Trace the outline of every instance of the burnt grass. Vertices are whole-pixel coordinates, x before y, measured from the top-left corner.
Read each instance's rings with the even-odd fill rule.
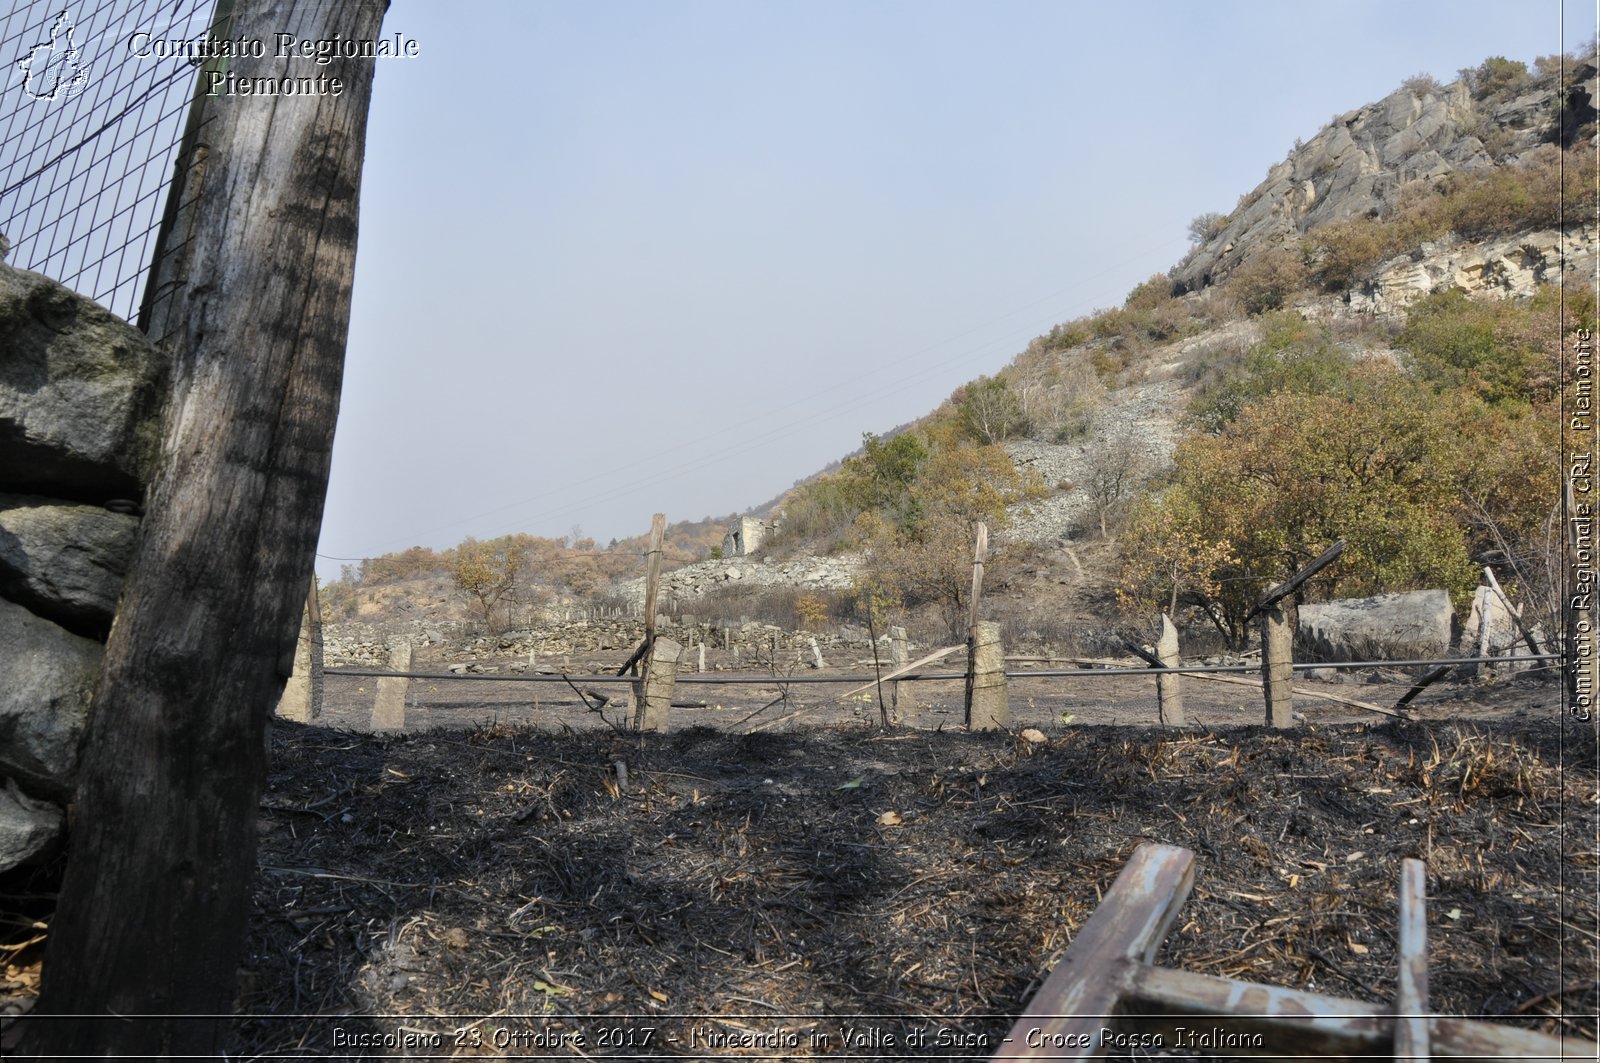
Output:
[[[1058,728],[1039,744],[1016,735],[842,728],[747,734],[700,728],[645,738],[601,731],[554,733],[502,724],[386,737],[278,723],[273,730],[273,768],[262,806],[259,863],[235,1033],[239,1057],[821,1056],[982,1058],[992,1052],[1135,848],[1146,840],[1184,846],[1198,854],[1197,887],[1156,960],[1168,966],[1386,1004],[1394,994],[1396,895],[1402,857],[1427,860],[1431,1004],[1438,1012],[1482,1016],[1551,1033],[1596,1037],[1595,784],[1593,732],[1543,712],[1540,719],[1314,725],[1279,734],[1256,727],[1175,732],[1125,726]],[[782,1050],[694,1045],[693,1030],[794,1034]],[[876,1047],[843,1044],[842,1024],[873,1034]],[[924,1032],[923,1052],[905,1047],[913,1030]]]

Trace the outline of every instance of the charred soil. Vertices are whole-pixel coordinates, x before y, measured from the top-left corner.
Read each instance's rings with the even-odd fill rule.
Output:
[[[1125,726],[1058,728],[1042,743],[1011,735],[837,727],[750,735],[701,727],[644,739],[598,730],[557,733],[506,724],[387,737],[277,724],[236,1039],[241,1056],[746,1056],[900,1056],[986,1057],[1081,926],[1132,850],[1145,839],[1189,847],[1199,855],[1198,886],[1157,962],[1196,971],[1385,1003],[1394,991],[1396,887],[1403,856],[1427,860],[1433,1008],[1594,1038],[1597,997],[1594,891],[1595,864],[1593,776],[1566,766],[1595,761],[1594,733],[1544,713],[1515,720],[1314,724],[1289,734],[1248,727],[1177,732]],[[844,1025],[876,1039],[848,1047]]]

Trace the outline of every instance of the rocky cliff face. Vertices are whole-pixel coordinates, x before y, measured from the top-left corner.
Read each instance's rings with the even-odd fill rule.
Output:
[[[1593,120],[1600,89],[1594,64],[1584,63],[1570,69],[1564,79],[1555,75],[1535,79],[1507,98],[1475,98],[1465,79],[1443,86],[1412,84],[1375,103],[1340,116],[1269,171],[1266,180],[1244,198],[1225,223],[1172,273],[1176,291],[1191,292],[1223,280],[1252,253],[1283,244],[1325,223],[1381,214],[1393,207],[1406,184],[1513,162],[1538,144],[1564,141]]]
[[[1594,278],[1599,245],[1591,227],[1573,225],[1564,230],[1539,230],[1480,242],[1464,241],[1452,236],[1440,241],[1424,243],[1415,253],[1395,257],[1379,266],[1372,280],[1349,292],[1345,301],[1352,311],[1376,314],[1394,313],[1432,292],[1454,288],[1506,297],[1529,297],[1542,285]]]

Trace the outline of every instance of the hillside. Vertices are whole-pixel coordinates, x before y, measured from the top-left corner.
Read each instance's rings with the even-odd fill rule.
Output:
[[[1054,326],[993,376],[965,384],[929,416],[888,433],[758,509],[782,517],[758,556],[720,559],[721,522],[674,526],[667,551],[667,608],[793,622],[799,595],[835,622],[859,621],[867,599],[926,632],[957,624],[971,519],[985,519],[998,529],[987,589],[999,618],[1090,644],[1160,607],[1182,607],[1191,635],[1240,639],[1238,603],[1337,536],[1355,536],[1351,557],[1307,590],[1314,597],[1439,585],[1464,595],[1477,575],[1472,558],[1499,557],[1502,579],[1538,612],[1549,611],[1537,530],[1553,498],[1546,407],[1560,387],[1559,335],[1593,317],[1596,62],[1593,55],[1543,58],[1531,67],[1495,56],[1447,84],[1419,75],[1382,100],[1340,115],[1291,152],[1229,213],[1196,217],[1188,256],[1132,291],[1122,306]],[[637,597],[642,539],[608,547],[513,537],[536,555],[498,624],[529,624],[548,608],[625,607]],[[333,615],[379,621],[422,607],[470,618],[475,602],[451,580],[455,556],[414,557],[409,584],[382,558],[326,588]],[[1324,459],[1342,427],[1358,424],[1377,450],[1349,463],[1378,463],[1356,480],[1336,469],[1289,468],[1285,461]],[[1276,500],[1242,493],[1238,465],[1252,459],[1282,487]],[[1484,442],[1440,465],[1442,433],[1467,431]],[[1365,418],[1378,399],[1408,404],[1410,422]],[[1290,487],[1308,473],[1330,486],[1318,496]],[[1416,471],[1427,466],[1443,489],[1423,491]]]

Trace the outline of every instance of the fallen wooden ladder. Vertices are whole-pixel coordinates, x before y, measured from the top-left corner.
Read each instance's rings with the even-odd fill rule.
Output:
[[[1113,1051],[1185,1048],[1228,1055],[1268,1055],[1340,1060],[1463,1058],[1520,1063],[1532,1060],[1597,1059],[1597,1045],[1480,1021],[1428,1014],[1424,863],[1406,859],[1400,888],[1399,971],[1395,1004],[1388,1008],[1359,1001],[1152,966],[1153,955],[1176,920],[1194,885],[1195,854],[1183,848],[1147,843],[1135,851],[1096,910],[1010,1032],[993,1060],[1067,1060],[1097,1058]]]

